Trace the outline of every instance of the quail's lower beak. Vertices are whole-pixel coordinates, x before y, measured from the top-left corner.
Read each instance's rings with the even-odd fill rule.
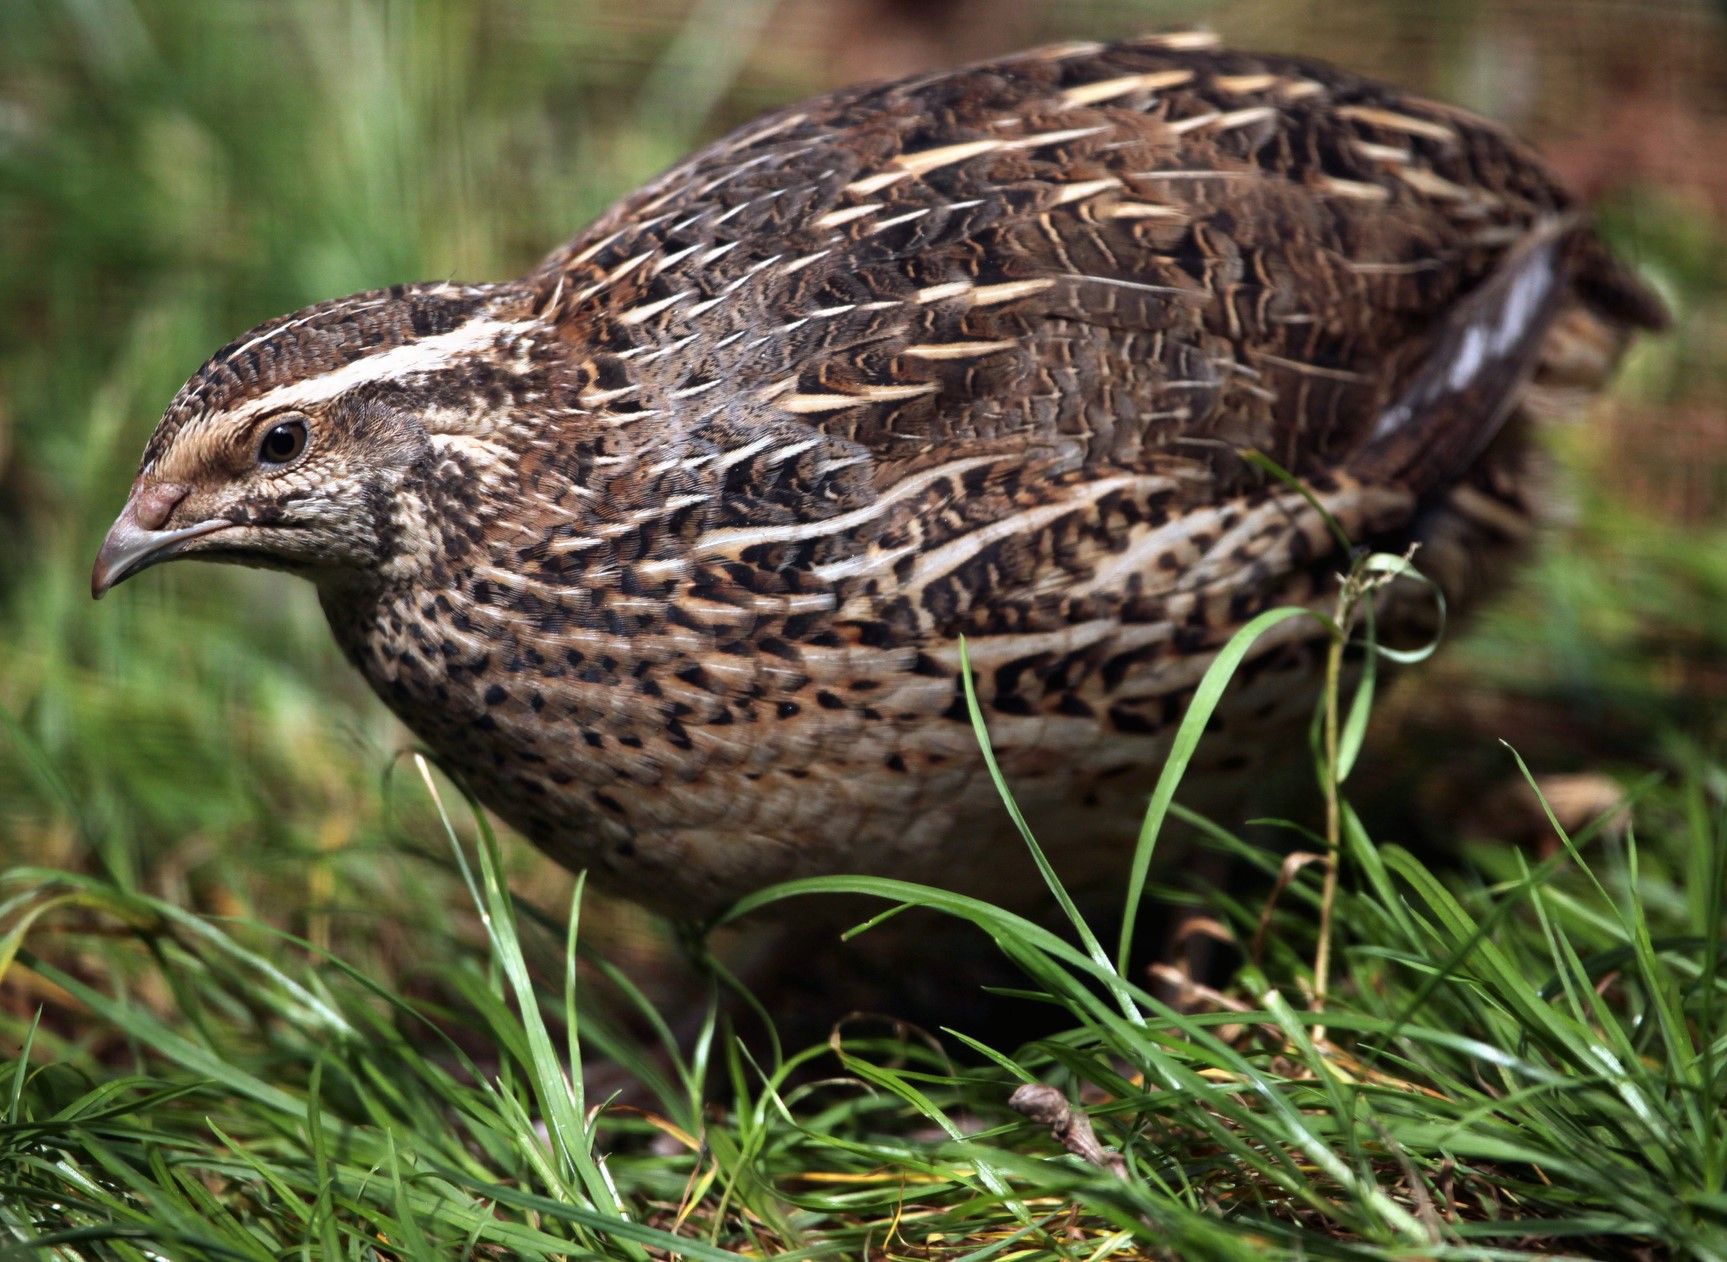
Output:
[[[91,583],[92,596],[99,599],[112,587],[135,572],[174,555],[187,542],[230,527],[235,523],[224,519],[209,520],[170,530],[161,528],[186,493],[185,488],[171,484],[159,483],[136,485],[126,505],[108,533],[95,561]]]

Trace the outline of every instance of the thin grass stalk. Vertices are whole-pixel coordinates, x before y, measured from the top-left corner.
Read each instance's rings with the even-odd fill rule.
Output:
[[[1351,614],[1350,580],[1346,580],[1339,598],[1336,620],[1328,640],[1323,689],[1322,783],[1324,806],[1325,869],[1321,894],[1313,974],[1312,1008],[1316,1013],[1324,1010],[1328,994],[1334,910],[1337,898],[1341,863],[1341,821],[1338,755],[1338,709],[1342,658]],[[1317,1026],[1312,1033],[1315,1044],[1325,1043],[1325,1026]]]

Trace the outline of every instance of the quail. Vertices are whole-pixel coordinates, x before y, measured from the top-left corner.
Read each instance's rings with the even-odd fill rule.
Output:
[[[339,646],[378,695],[476,798],[561,862],[646,905],[693,918],[784,877],[865,871],[981,890],[1024,879],[967,713],[959,672],[963,637],[991,741],[1010,785],[1060,863],[1108,873],[1197,681],[1235,629],[1270,606],[1326,603],[1347,558],[1325,515],[1358,547],[1416,545],[1452,603],[1476,598],[1531,525],[1534,427],[1602,386],[1634,331],[1662,325],[1662,306],[1607,250],[1537,157],[1488,121],[1313,61],[1229,51],[1199,34],[1044,49],[964,69],[842,91],[766,115],[712,144],[629,197],[522,278],[489,284],[412,283],[322,303],[260,325],[215,354],[171,401],[93,570],[95,595],[154,563],[183,556],[270,568],[312,580]],[[1294,619],[1259,641],[1217,719],[1205,775],[1228,792],[1313,704],[1319,629]],[[1260,451],[1301,481],[1300,492],[1242,457]]]

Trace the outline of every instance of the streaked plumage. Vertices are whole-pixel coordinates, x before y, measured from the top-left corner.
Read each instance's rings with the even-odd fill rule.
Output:
[[[177,396],[147,449],[134,498],[98,564],[97,587],[171,552],[289,568],[313,578],[341,647],[390,706],[483,801],[562,861],[652,905],[693,916],[779,877],[860,869],[976,887],[1020,870],[958,698],[958,637],[967,635],[995,747],[1035,823],[1081,867],[1110,851],[1133,820],[1188,691],[1237,625],[1279,602],[1323,602],[1344,560],[1303,498],[1251,471],[1237,450],[1260,449],[1303,478],[1356,542],[1429,544],[1425,564],[1460,601],[1526,528],[1526,436],[1533,413],[1603,382],[1632,328],[1660,323],[1660,306],[1609,257],[1537,160],[1490,123],[1314,63],[1218,51],[1202,36],[1046,49],[972,69],[837,93],[767,116],[719,141],[633,195],[523,279],[498,284],[406,286],[327,303],[260,327],[217,355]],[[1224,717],[1220,772],[1288,734],[1313,697],[1311,626],[1288,622],[1262,644]],[[304,455],[260,467],[259,438],[287,417],[309,435]]]

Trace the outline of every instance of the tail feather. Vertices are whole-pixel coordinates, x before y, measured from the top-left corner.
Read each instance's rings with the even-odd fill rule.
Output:
[[[1610,252],[1599,238],[1591,234],[1583,241],[1579,254],[1574,282],[1579,296],[1590,310],[1611,323],[1633,330],[1659,332],[1670,328],[1672,317],[1666,305],[1650,286]]]
[[[1546,221],[1509,252],[1497,271],[1451,311],[1430,339],[1426,355],[1379,414],[1367,440],[1349,464],[1355,472],[1370,479],[1402,482],[1421,494],[1452,482],[1495,437],[1540,361],[1540,350],[1549,330],[1570,300],[1569,263],[1581,232],[1573,219]]]

